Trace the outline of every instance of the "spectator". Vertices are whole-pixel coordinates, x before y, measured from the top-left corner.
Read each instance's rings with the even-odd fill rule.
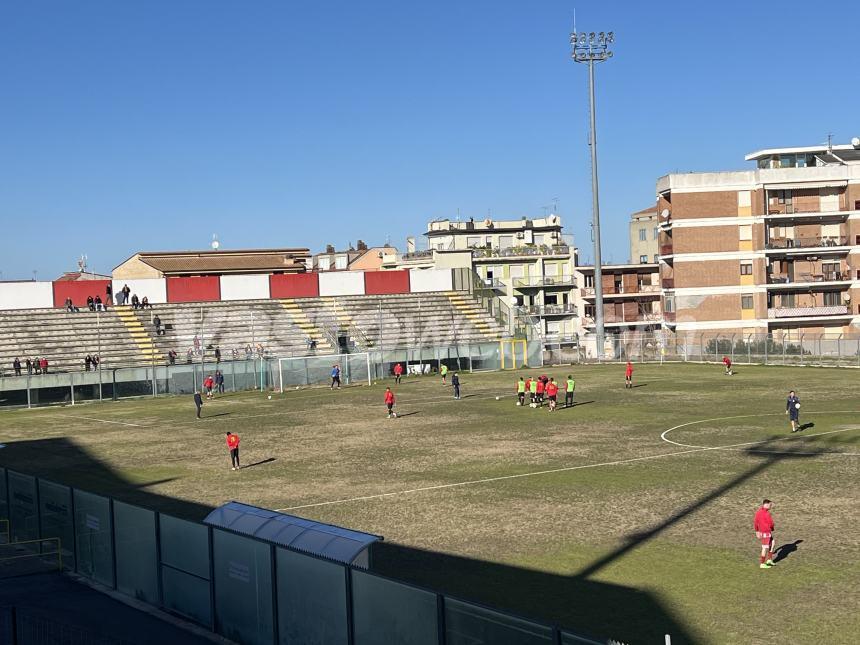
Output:
[[[197,353],[200,351],[201,343],[200,339],[196,334],[193,338],[193,348],[195,353]]]
[[[88,295],[86,302],[87,302],[87,306],[90,311],[95,311],[94,299],[91,295],[89,297]]]
[[[33,372],[33,364],[32,360],[28,357],[27,356],[25,363],[28,374],[30,376]]]
[[[97,370],[97,369],[100,364],[100,356],[96,354],[92,354],[92,367],[93,371]]]
[[[156,335],[163,335],[164,331],[162,328],[162,323],[160,317],[156,314],[153,319],[153,323],[156,331]]]
[[[14,374],[17,376],[21,376],[21,363],[19,357],[17,357],[17,355],[13,361],[13,366]]]
[[[40,361],[40,365],[42,372],[42,374],[48,374],[48,359],[44,357],[42,357]]]
[[[91,355],[87,354],[84,361],[85,367],[85,371],[89,372],[91,368],[92,364],[92,359]]]
[[[95,299],[94,300],[95,310],[100,311],[104,309],[102,301],[100,295],[96,295]]]
[[[148,296],[144,296],[141,302],[140,307],[142,309],[149,307],[148,308],[152,309],[152,307],[148,300]]]
[[[33,365],[34,373],[38,375],[39,374],[41,374],[41,363],[40,359],[37,355],[33,360]]]
[[[215,383],[216,391],[222,394],[225,392],[224,379],[224,375],[220,370],[216,370],[215,377]]]
[[[177,353],[172,349],[168,352],[168,356],[169,364],[171,365],[175,365],[176,361]]]
[[[234,347],[231,352],[233,360],[237,360],[239,356],[239,352],[238,348]]]
[[[131,298],[131,302],[133,309],[137,309],[140,308],[140,302],[138,296],[134,293]]]
[[[214,380],[212,375],[208,375],[203,383],[206,393],[207,399],[212,399],[212,392],[214,385]]]
[[[75,311],[76,309],[71,298],[67,297],[65,301],[65,307],[67,311],[71,313]]]
[[[129,295],[131,291],[127,284],[124,284],[123,289],[122,287],[123,300],[123,304],[128,304],[129,302]]]
[[[261,343],[257,343],[256,348],[257,354],[261,359],[264,355],[265,351],[264,347]]]
[[[219,364],[221,360],[221,353],[220,346],[216,346],[214,354],[216,364]]]
[[[245,351],[245,358],[246,360],[250,360],[252,353],[252,349],[250,344],[246,344]]]
[[[186,357],[186,361],[189,365],[193,360],[194,350],[193,348],[189,348],[187,351]]]
[[[106,285],[105,294],[106,292],[106,297],[105,301],[107,305],[107,303],[114,304],[113,298],[112,283],[109,281]]]

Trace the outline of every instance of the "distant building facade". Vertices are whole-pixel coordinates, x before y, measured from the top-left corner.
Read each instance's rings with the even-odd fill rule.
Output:
[[[631,214],[629,226],[629,239],[630,249],[629,264],[649,264],[658,262],[659,245],[658,241],[659,229],[656,205]]]

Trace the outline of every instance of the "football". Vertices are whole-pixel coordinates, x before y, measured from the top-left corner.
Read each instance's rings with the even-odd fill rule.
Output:
[[[272,399],[272,396],[270,395],[269,394],[267,398],[270,400]]]
[[[800,408],[800,403],[798,402],[799,403],[795,403],[795,408],[798,409]]]
[[[501,397],[497,396],[496,395],[495,400],[499,401]]]

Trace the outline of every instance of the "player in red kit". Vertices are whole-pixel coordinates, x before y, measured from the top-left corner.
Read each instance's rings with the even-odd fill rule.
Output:
[[[398,362],[393,366],[393,371],[395,378],[395,384],[400,384],[403,372],[403,365]]]
[[[540,378],[538,378],[536,388],[536,402],[539,407],[542,407],[544,398],[545,389],[545,385],[544,381]]]
[[[732,364],[731,360],[728,356],[724,356],[723,361],[725,368],[725,374],[728,375],[732,375]]]
[[[239,436],[230,432],[226,432],[226,442],[231,458],[231,470],[240,470],[239,455],[239,448],[240,440]]]
[[[556,409],[557,403],[558,385],[555,383],[554,378],[550,378],[549,382],[546,384],[545,389],[546,393],[549,403],[549,411],[551,412]]]
[[[633,370],[633,366],[631,362],[627,361],[626,365],[625,374],[625,388],[633,388],[632,380]]]
[[[395,404],[395,396],[393,392],[390,387],[385,390],[384,400],[388,410],[388,418],[396,418],[397,416],[393,409]]]
[[[768,569],[774,566],[773,558],[774,554],[774,540],[773,536],[774,526],[774,521],[770,511],[772,507],[772,502],[768,499],[764,499],[761,506],[757,511],[754,518],[754,527],[756,538],[761,542],[760,568],[764,569]]]

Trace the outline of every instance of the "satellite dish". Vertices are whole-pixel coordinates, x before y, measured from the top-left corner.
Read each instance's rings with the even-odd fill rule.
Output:
[[[667,209],[663,209],[660,214],[660,217],[664,219],[668,219],[670,216],[670,211]]]
[[[492,221],[490,218],[488,218],[484,220],[484,223],[485,227],[490,228],[493,226],[493,222]]]
[[[213,240],[213,241],[211,244],[212,249],[214,250],[218,250],[220,246],[220,244],[217,240]]]
[[[854,136],[851,140],[851,145],[855,148],[860,148],[860,138]]]

